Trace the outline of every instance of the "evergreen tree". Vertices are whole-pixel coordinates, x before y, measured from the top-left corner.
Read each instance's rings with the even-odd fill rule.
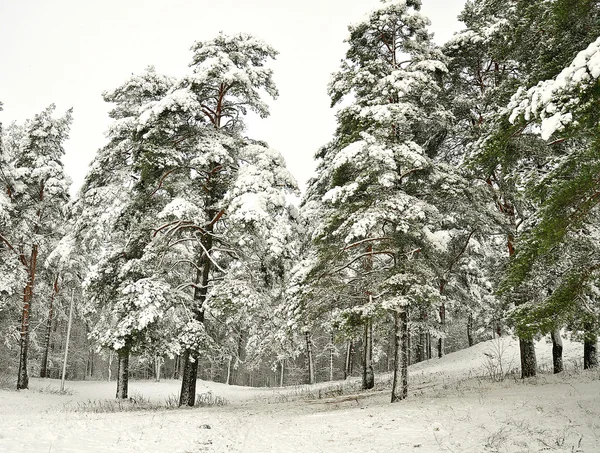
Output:
[[[34,291],[40,265],[52,246],[52,241],[59,241],[57,226],[62,224],[65,205],[68,201],[70,180],[64,173],[62,159],[64,154],[63,143],[67,139],[71,118],[71,111],[67,112],[64,117],[53,118],[55,107],[51,105],[21,127],[14,127],[9,130],[4,140],[3,155],[4,162],[8,161],[8,168],[12,167],[12,178],[3,172],[4,189],[8,197],[8,210],[12,219],[9,229],[0,230],[5,252],[11,255],[7,262],[18,260],[27,277],[23,292],[20,336],[20,350],[17,389],[28,388],[28,359],[31,311],[34,300]],[[8,227],[8,222],[2,226]]]

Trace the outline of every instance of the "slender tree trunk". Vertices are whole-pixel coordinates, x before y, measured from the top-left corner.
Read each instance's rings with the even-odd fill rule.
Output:
[[[534,341],[531,339],[519,338],[521,363],[522,379],[536,376],[537,368]]]
[[[129,347],[123,347],[118,350],[118,365],[117,382],[116,399],[127,399],[128,395],[129,364]]]
[[[439,308],[440,324],[440,328],[443,334],[446,330],[446,308],[444,303],[442,303]],[[442,335],[438,340],[437,349],[438,354],[438,358],[442,358],[445,354],[445,340]],[[440,292],[442,292],[444,287],[443,285],[440,285]]]
[[[90,347],[88,350],[88,365],[89,363],[88,370],[89,371],[88,376],[91,380],[92,379],[94,374],[94,363],[95,356],[94,349]]]
[[[41,364],[40,369],[40,377],[45,378],[49,377],[47,369],[48,365],[48,357],[50,348],[53,317],[53,312],[55,297],[59,290],[58,287],[58,275],[55,279],[53,286],[53,290],[50,299],[48,312],[48,316],[46,324],[46,330],[44,342],[44,346]]]
[[[471,347],[474,345],[473,330],[473,325],[474,321],[473,316],[472,314],[469,314],[467,321],[467,334],[469,347]]]
[[[356,357],[356,343],[351,341],[350,344],[350,364],[348,370],[348,375],[351,376],[354,372],[354,361]]]
[[[428,332],[426,337],[427,351],[427,358],[429,361],[432,357],[432,338],[430,333]]]
[[[64,390],[64,386],[66,375],[69,347],[71,330],[72,324],[72,319],[74,303],[74,289],[72,289],[71,296],[70,306],[69,311],[69,316],[67,330],[63,363],[61,379],[61,383],[60,390],[62,393]]]
[[[308,384],[314,384],[315,382],[314,362],[313,360],[312,343],[310,338],[310,334],[307,330],[305,333],[306,345],[307,362],[308,374]]]
[[[353,346],[352,341],[349,341],[347,347],[345,363],[344,374],[344,378],[345,380],[349,377],[351,373],[350,368],[351,370],[350,359],[351,361],[352,350]]]
[[[551,336],[553,345],[552,347],[553,363],[553,369],[554,375],[563,371],[563,357],[562,359],[563,351],[563,346],[559,328],[551,332]]]
[[[598,367],[597,348],[597,335],[592,329],[590,325],[585,326],[586,329],[584,333],[584,369],[592,369]]]
[[[395,356],[394,361],[394,373],[392,389],[391,402],[397,402],[406,398],[408,390],[408,341],[409,337],[407,328],[408,324],[408,318],[406,309],[399,312],[395,312],[394,317]]]
[[[175,355],[174,361],[172,378],[173,380],[181,378],[180,377],[180,357],[179,355]]]
[[[156,356],[155,359],[155,382],[160,382],[161,375],[162,359],[160,356]]]
[[[227,370],[226,384],[231,385],[231,370],[232,358],[233,357],[229,356]]]
[[[330,367],[329,372],[330,370],[329,377],[329,381],[333,381],[334,373],[334,354],[335,350],[334,341],[334,334],[332,331],[330,338],[331,343],[330,344]]]
[[[285,360],[281,360],[280,365],[281,369],[280,374],[280,387],[283,387],[284,383],[284,368]]]
[[[27,389],[29,380],[27,369],[27,365],[29,341],[29,329],[32,303],[37,261],[38,250],[37,245],[33,245],[28,267],[28,278],[23,295],[23,306],[21,322],[19,364],[17,384],[17,389]],[[22,262],[26,262],[24,256],[21,255]]]
[[[110,383],[112,376],[112,368],[113,354],[112,350],[109,351],[108,366],[108,380]]]
[[[374,371],[372,363],[372,353],[373,349],[372,334],[372,318],[367,318],[365,325],[364,335],[363,354],[363,370],[362,389],[372,389],[374,386]]]
[[[416,361],[417,363],[421,362],[425,360],[425,334],[421,331],[418,336],[417,348],[416,353]]]

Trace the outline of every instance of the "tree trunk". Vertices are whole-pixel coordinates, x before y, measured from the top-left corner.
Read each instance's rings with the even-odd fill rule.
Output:
[[[284,368],[285,360],[281,360],[280,365],[281,369],[280,376],[280,387],[283,387],[284,383]]]
[[[469,347],[471,347],[474,345],[473,330],[473,325],[474,321],[473,316],[472,314],[469,314],[467,321],[467,334]]]
[[[118,353],[118,365],[117,380],[117,384],[116,399],[127,399],[128,395],[129,362],[129,347],[123,347],[117,351]]]
[[[551,336],[553,345],[552,347],[553,363],[553,369],[554,375],[563,371],[563,360],[562,356],[563,352],[563,346],[559,328],[551,332]]]
[[[29,380],[28,376],[27,367],[29,340],[29,328],[35,278],[38,252],[37,245],[33,245],[31,255],[28,266],[28,277],[23,296],[23,306],[21,322],[19,363],[17,385],[17,389],[27,389]],[[22,262],[27,259],[22,255]]]
[[[93,378],[94,370],[94,351],[92,347],[88,348],[88,358],[86,366],[86,377],[91,378]]]
[[[394,373],[392,389],[391,402],[397,402],[406,398],[408,389],[408,337],[408,318],[406,309],[399,312],[395,312],[394,317],[395,356],[394,361]]]
[[[417,363],[421,362],[425,360],[426,340],[426,336],[424,332],[423,333],[422,328],[420,328],[420,332],[418,336],[418,339],[416,355],[416,361]]]
[[[314,384],[315,382],[314,362],[313,360],[312,345],[310,337],[310,333],[307,331],[305,332],[306,346],[307,350],[306,351],[307,356],[308,378],[308,384]]]
[[[535,349],[534,343],[533,339],[529,339],[519,338],[521,367],[522,375],[521,374],[522,379],[536,376],[537,368]]]
[[[156,356],[155,359],[155,382],[160,382],[161,375],[162,359],[160,356]]]
[[[231,368],[232,358],[233,357],[229,356],[227,369],[226,384],[231,385]]]
[[[58,275],[55,279],[49,305],[47,322],[46,323],[46,332],[44,342],[44,346],[40,370],[40,378],[48,378],[48,373],[47,369],[48,365],[48,357],[50,348],[53,316],[53,312],[55,297],[59,290],[58,287]]]
[[[209,279],[211,268],[211,260],[209,254],[212,250],[214,225],[222,215],[223,211],[218,212],[213,209],[208,209],[206,213],[208,218],[212,220],[210,224],[206,227],[206,231],[200,240],[202,252],[200,256],[199,263],[197,267],[193,299],[194,305],[192,312],[197,321],[204,324],[204,304],[207,299]],[[182,380],[179,405],[195,406],[196,384],[198,369],[198,353],[188,350],[184,351],[184,367],[182,375]],[[210,198],[212,202],[216,201],[214,195],[213,191]],[[217,169],[220,165],[215,163],[213,169]]]
[[[374,386],[374,372],[372,364],[372,353],[373,349],[372,334],[372,319],[368,318],[365,324],[364,334],[363,355],[363,371],[362,388],[366,390],[367,389],[372,389]]]
[[[440,328],[443,334],[445,333],[446,329],[446,308],[444,303],[442,303],[439,310],[440,320]],[[438,339],[437,350],[438,354],[438,358],[442,358],[445,354],[445,340],[443,336]],[[444,291],[443,290],[443,285],[440,286],[440,292]]]
[[[591,326],[585,325],[586,329],[584,333],[584,369],[592,369],[598,367],[597,348],[597,336],[595,332],[591,329]]]
[[[180,377],[180,356],[178,355],[176,355],[174,359],[173,371],[172,378],[173,380],[181,378]]]
[[[74,289],[72,289],[71,294],[71,299],[70,303],[69,314],[65,347],[61,379],[60,391],[63,392],[64,390],[64,386],[66,375],[70,338],[72,323],[72,319],[74,303]]]
[[[196,385],[198,370],[198,358],[192,356],[190,352],[186,350],[182,357],[184,364],[180,397],[179,406],[185,405],[193,407],[195,403],[196,391]]]
[[[334,373],[334,354],[335,350],[334,341],[334,335],[332,331],[330,338],[331,343],[330,344],[330,361],[329,372],[330,370],[329,377],[329,381],[333,381]]]
[[[113,354],[112,350],[109,351],[108,366],[108,380],[110,383],[112,376],[112,368]]]
[[[427,353],[427,358],[429,361],[432,357],[432,338],[430,333],[428,332],[426,335]]]
[[[349,340],[347,347],[345,364],[344,373],[344,379],[346,380],[351,374],[351,365],[350,363],[352,355],[353,342]]]

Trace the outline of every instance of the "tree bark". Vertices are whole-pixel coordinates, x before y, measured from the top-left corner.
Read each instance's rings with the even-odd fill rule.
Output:
[[[474,321],[472,313],[468,315],[467,324],[467,335],[469,347],[471,347],[474,345],[473,330],[473,325]]]
[[[440,322],[440,328],[443,333],[445,333],[446,327],[446,308],[444,303],[442,303],[439,308]],[[438,348],[438,358],[442,358],[445,353],[445,341],[444,337],[440,337],[438,340],[437,350]],[[440,284],[440,292],[442,292],[444,287]]]
[[[586,325],[586,329],[584,335],[584,369],[592,369],[598,367],[597,348],[597,336],[595,332],[590,328],[592,327]]]
[[[118,365],[117,380],[117,384],[116,399],[127,399],[128,395],[129,362],[129,347],[123,347],[118,350]]]
[[[563,357],[562,359],[563,351],[563,346],[559,328],[551,332],[551,336],[553,345],[552,347],[553,363],[553,369],[554,375],[563,371]]]
[[[110,383],[112,376],[112,368],[113,354],[112,350],[109,351],[108,364],[108,380]]]
[[[394,317],[395,356],[394,361],[394,373],[392,389],[391,402],[397,402],[406,398],[408,390],[408,337],[408,318],[406,309],[399,312],[395,312]]]
[[[372,362],[372,353],[373,349],[372,334],[372,319],[368,318],[365,324],[364,334],[363,355],[363,371],[362,388],[366,390],[367,389],[372,389],[374,386],[374,372]]]
[[[200,264],[197,268],[195,281],[194,296],[195,307],[193,313],[197,321],[204,324],[204,305],[208,292],[209,277],[211,268],[211,261],[208,255],[212,249],[213,242],[212,235],[214,225],[212,223],[206,228],[207,232],[201,239],[203,251],[200,260]],[[179,405],[195,406],[196,382],[198,370],[198,354],[190,350],[186,350],[183,355],[184,367],[182,374],[182,379]],[[217,219],[217,212],[213,210],[208,210],[208,217],[212,219]]]
[[[352,355],[353,342],[349,340],[347,347],[345,363],[344,374],[344,380],[346,380],[351,374],[351,367],[350,363]]]
[[[427,353],[427,358],[429,361],[432,357],[432,338],[430,333],[428,332],[426,335]]]
[[[181,378],[180,377],[180,357],[179,355],[175,355],[174,361],[172,378],[173,380]]]
[[[520,349],[521,369],[522,374],[521,375],[522,379],[536,376],[537,366],[534,342],[532,339],[519,338]]]
[[[48,312],[48,316],[46,324],[46,330],[44,342],[44,346],[40,370],[40,378],[48,378],[48,373],[47,369],[48,365],[48,358],[51,341],[51,337],[53,316],[53,312],[55,297],[59,290],[58,287],[58,275],[55,279],[53,286],[53,290],[50,299]]]
[[[231,385],[231,368],[232,358],[233,357],[229,356],[227,369],[226,384]]]
[[[38,250],[37,245],[33,245],[29,263],[27,267],[28,271],[28,277],[23,296],[23,306],[21,322],[19,364],[17,384],[17,389],[28,389],[29,379],[27,369],[27,365],[29,342],[29,328],[34,286],[36,271]],[[26,258],[21,254],[21,261],[26,263]]]
[[[305,332],[306,346],[307,350],[306,351],[307,356],[308,380],[308,384],[314,384],[315,382],[314,362],[313,360],[312,345],[310,337],[310,333],[307,331]]]
[[[192,407],[195,405],[197,375],[198,371],[198,357],[193,357],[189,351],[185,351],[182,358],[184,365],[182,376],[182,383],[179,404],[179,406],[186,405]]]
[[[156,356],[155,359],[154,363],[155,365],[155,382],[160,382],[161,375],[162,359],[160,356]]]
[[[330,336],[330,361],[329,372],[330,370],[329,377],[329,381],[333,381],[334,373],[334,354],[335,350],[334,343],[334,333],[332,332]]]

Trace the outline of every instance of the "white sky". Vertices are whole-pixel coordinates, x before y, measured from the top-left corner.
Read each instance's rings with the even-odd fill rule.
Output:
[[[73,190],[79,188],[97,149],[104,145],[110,105],[103,102],[101,93],[122,83],[131,75],[152,64],[162,73],[178,76],[184,73],[191,58],[189,49],[194,41],[211,39],[221,30],[227,33],[248,32],[256,35],[277,49],[281,53],[272,65],[280,95],[272,105],[269,119],[249,118],[248,136],[268,142],[285,156],[288,166],[302,186],[314,171],[313,156],[317,149],[329,141],[335,128],[335,117],[326,90],[330,74],[337,69],[346,48],[343,42],[347,35],[347,25],[361,19],[365,13],[377,6],[378,0],[129,0],[0,0],[0,100],[5,104],[0,120],[6,124],[31,117],[54,101],[59,113],[73,106],[74,121],[66,148],[65,167],[74,182]],[[423,13],[430,17],[436,41],[442,43],[461,27],[456,19],[466,0],[423,0]]]

